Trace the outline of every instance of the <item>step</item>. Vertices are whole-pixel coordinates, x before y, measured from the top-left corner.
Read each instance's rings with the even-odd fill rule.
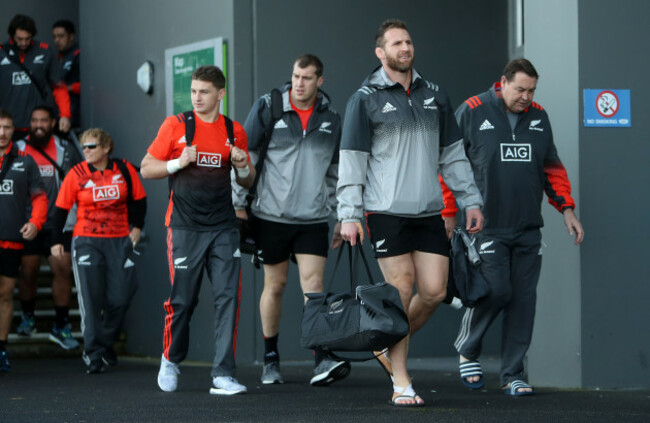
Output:
[[[26,336],[20,335],[13,333],[9,334],[8,339],[9,343],[20,343],[24,344],[31,343],[36,343],[49,342],[49,333],[37,332],[30,336]],[[77,340],[81,340],[83,334],[79,331],[77,332],[71,332],[72,336]]]
[[[72,332],[72,335],[82,344],[79,348],[72,350],[66,350],[62,348],[57,344],[49,340],[49,333],[35,333],[28,337],[19,335],[13,333],[9,335],[8,340],[7,348],[12,358],[37,357],[81,357],[81,353],[83,349],[83,341],[81,332]]]
[[[56,315],[55,310],[35,310],[33,315],[37,318],[42,317],[55,317]],[[74,317],[80,316],[80,311],[77,309],[69,309],[69,316]],[[13,314],[14,318],[18,317],[22,317],[22,311],[20,310],[14,309]]]
[[[37,296],[51,296],[52,294],[52,288],[50,287],[38,287],[36,292]],[[18,298],[18,294],[19,292],[18,287],[16,287],[13,292],[14,294],[14,298]],[[71,291],[73,295],[77,295],[77,290],[75,286],[72,286],[72,287]]]

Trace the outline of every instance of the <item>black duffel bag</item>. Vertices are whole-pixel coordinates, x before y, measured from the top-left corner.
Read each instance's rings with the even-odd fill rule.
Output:
[[[470,308],[474,307],[478,301],[490,294],[490,287],[481,270],[481,260],[476,247],[476,239],[473,235],[469,235],[463,227],[455,227],[451,242],[450,269],[449,274],[448,297],[452,295],[458,297],[464,306]]]
[[[394,345],[409,333],[408,317],[403,308],[399,294],[396,288],[384,282],[367,284],[356,286],[353,277],[352,247],[346,243],[349,252],[350,272],[350,291],[337,293],[328,292],[343,252],[341,247],[328,285],[323,293],[314,293],[306,294],[308,299],[304,306],[301,329],[301,346],[308,349],[320,348],[326,351],[377,351]],[[370,270],[360,244],[358,244],[357,255],[362,257],[369,280],[372,280]]]

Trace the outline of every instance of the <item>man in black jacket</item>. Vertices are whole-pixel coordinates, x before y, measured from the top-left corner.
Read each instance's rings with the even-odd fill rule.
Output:
[[[535,312],[536,288],[541,268],[541,203],[545,191],[551,204],[562,213],[570,236],[575,234],[575,245],[581,244],[584,236],[582,225],[574,213],[575,204],[566,171],[557,153],[548,116],[543,107],[533,101],[539,74],[527,59],[517,59],[508,64],[500,81],[484,93],[470,98],[457,109],[456,116],[463,135],[465,149],[470,160],[476,181],[484,200],[485,225],[482,232],[476,235],[476,243],[481,260],[481,272],[490,285],[491,293],[466,311],[455,346],[460,355],[460,378],[468,388],[478,389],[484,386],[481,366],[478,361],[483,336],[498,313],[503,311],[501,385],[506,394],[517,396],[534,394],[533,388],[527,384],[523,362],[531,340]]]

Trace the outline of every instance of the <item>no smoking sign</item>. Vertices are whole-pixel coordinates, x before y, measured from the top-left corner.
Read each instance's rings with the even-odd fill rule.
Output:
[[[630,90],[598,89],[584,89],[584,123],[586,127],[631,127]]]

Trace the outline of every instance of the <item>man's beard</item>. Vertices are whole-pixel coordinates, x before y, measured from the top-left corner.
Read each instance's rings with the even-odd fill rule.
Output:
[[[52,131],[47,131],[41,136],[35,134],[35,133],[30,130],[29,135],[29,143],[38,148],[45,148],[50,139],[52,135]]]
[[[395,58],[388,56],[387,55],[386,60],[387,65],[391,70],[403,73],[408,73],[412,68],[414,60],[413,56],[408,64],[401,63]]]

